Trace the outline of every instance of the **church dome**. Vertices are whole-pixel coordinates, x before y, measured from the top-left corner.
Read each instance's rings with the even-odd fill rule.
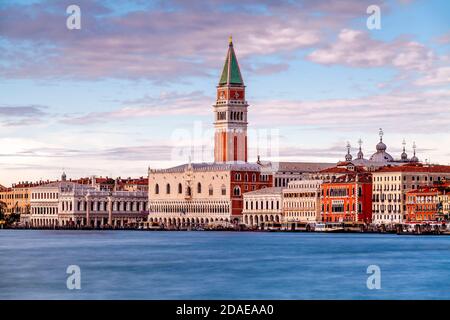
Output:
[[[382,138],[384,134],[381,128],[380,129],[379,133],[380,139],[379,143],[376,146],[376,150],[377,150],[370,158],[371,161],[380,162],[390,162],[394,161],[393,157],[388,153],[386,152],[387,146],[383,143]]]
[[[412,162],[419,162],[419,160],[417,156],[416,155],[416,145],[414,141],[413,146],[413,157],[409,160]]]
[[[408,159],[407,155],[405,151],[403,151],[401,155],[401,160],[407,161],[406,160]]]
[[[371,161],[380,162],[390,162],[394,161],[393,157],[388,153],[384,151],[377,151],[377,152],[373,154],[370,158]]]
[[[357,158],[359,159],[363,159],[364,158],[364,154],[363,154],[362,150],[358,150],[360,151],[357,153]]]
[[[388,148],[387,147],[381,140],[376,146],[376,148],[377,152],[382,151],[384,151]]]
[[[351,146],[349,142],[347,142],[347,154],[345,156],[345,160],[347,161],[351,161],[352,159],[352,155],[350,153]]]

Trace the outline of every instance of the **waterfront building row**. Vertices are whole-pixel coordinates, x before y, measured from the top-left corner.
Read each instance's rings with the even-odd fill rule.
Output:
[[[99,228],[107,226],[110,227],[121,227],[132,224],[136,224],[147,219],[148,211],[148,203],[147,192],[137,191],[108,191],[92,185],[82,184],[67,180],[63,174],[61,181],[45,184],[31,188],[30,201],[30,213],[21,215],[22,223],[31,227],[86,227]]]

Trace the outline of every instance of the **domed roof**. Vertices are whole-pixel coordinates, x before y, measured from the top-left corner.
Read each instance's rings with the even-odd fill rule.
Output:
[[[361,149],[360,149],[358,153],[357,154],[357,158],[359,159],[363,159],[364,155]]]
[[[413,157],[409,160],[412,162],[419,162],[419,160],[417,156],[416,155],[416,145],[414,141],[413,143]]]
[[[389,162],[394,161],[393,157],[388,153],[384,151],[377,151],[377,152],[373,154],[370,158],[371,161],[380,162]]]
[[[403,151],[401,155],[401,160],[407,160],[408,159],[407,155],[405,151]]]
[[[376,146],[376,153],[373,154],[370,158],[371,161],[380,162],[389,162],[394,161],[393,157],[388,153],[386,152],[387,146],[383,143],[382,138],[384,134],[381,128],[380,129],[379,133],[380,139],[379,143]]]
[[[352,159],[352,155],[350,153],[351,146],[349,142],[347,142],[347,153],[345,157],[346,162],[347,161],[351,161]]]
[[[361,137],[358,141],[359,146],[359,150],[357,154],[357,159],[364,160],[364,155],[362,151],[362,146],[363,140],[362,142]]]
[[[381,140],[376,146],[376,150],[379,151],[384,151],[388,148],[387,147]]]
[[[406,143],[404,138],[402,143],[403,147],[403,152],[401,154],[401,160],[405,162],[409,159],[408,158],[406,151]]]

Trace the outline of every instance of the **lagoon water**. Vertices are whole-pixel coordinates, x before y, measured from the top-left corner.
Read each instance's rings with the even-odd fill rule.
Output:
[[[381,235],[375,234],[260,233],[256,232],[156,232],[134,231],[52,231],[30,230],[0,230],[0,299],[450,299],[450,237]],[[78,265],[81,270],[81,290],[68,290],[66,284],[67,277],[66,270],[69,265]],[[366,283],[368,277],[367,270],[368,265],[378,265],[381,270],[381,290],[368,290]]]

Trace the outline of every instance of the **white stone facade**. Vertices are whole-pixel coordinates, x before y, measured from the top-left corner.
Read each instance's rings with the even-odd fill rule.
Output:
[[[281,187],[270,187],[251,192],[245,193],[244,198],[243,223],[249,226],[261,226],[263,223],[271,221],[278,222],[283,222],[283,193]]]
[[[320,221],[321,205],[321,186],[324,180],[302,180],[298,181],[291,181],[283,191],[283,205],[284,217],[286,222],[311,222]]]
[[[245,163],[197,163],[182,165],[174,168],[157,170],[149,170],[149,214],[148,221],[157,222],[167,225],[183,226],[201,224],[206,224],[217,221],[238,222],[242,213],[242,194],[248,191],[256,190],[269,185],[271,181],[261,181],[259,166],[255,164]]]
[[[148,194],[145,192],[109,191],[99,190],[89,186],[66,181],[61,181],[32,188],[30,201],[31,205],[30,226],[35,227],[95,227],[114,226],[118,227],[146,220],[148,213],[147,207],[148,203]]]

